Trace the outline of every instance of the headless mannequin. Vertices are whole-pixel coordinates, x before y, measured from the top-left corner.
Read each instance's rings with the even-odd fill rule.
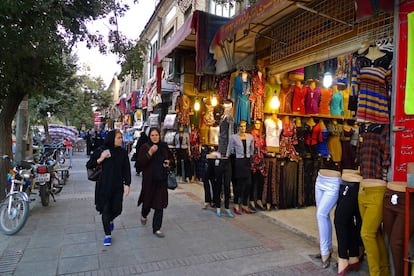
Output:
[[[264,181],[264,165],[263,158],[265,153],[267,153],[266,145],[265,140],[262,134],[262,128],[263,124],[261,120],[256,120],[254,125],[254,129],[251,134],[252,134],[254,138],[254,142],[255,154],[253,157],[253,179],[250,194],[250,204],[249,208],[253,211],[256,211],[256,203],[260,210],[265,210],[263,204],[262,200],[262,196]],[[257,200],[255,201],[254,195],[257,194]],[[255,175],[259,173],[261,175]]]
[[[268,151],[278,153],[279,151],[279,139],[280,133],[282,129],[282,125],[281,121],[277,118],[277,114],[273,113],[271,117],[271,118],[265,120],[266,132],[266,142]]]
[[[278,84],[275,76],[269,76],[268,80],[265,85],[265,97],[264,112],[266,113],[270,113],[274,112],[271,107],[271,102],[272,98],[274,95],[279,96],[280,90],[280,85]]]
[[[281,85],[281,91],[279,97],[280,102],[280,106],[279,111],[283,113],[285,112],[288,113],[292,113],[292,108],[293,88],[290,84],[288,79],[283,77]]]

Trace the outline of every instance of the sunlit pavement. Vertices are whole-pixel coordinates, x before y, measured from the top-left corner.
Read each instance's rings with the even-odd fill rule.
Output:
[[[309,256],[318,252],[316,225],[314,208],[310,208],[262,212],[252,215],[243,214],[234,218],[216,217],[214,209],[202,210],[204,194],[201,183],[181,183],[175,191],[169,191],[169,207],[164,211],[163,231],[167,237],[162,239],[152,235],[152,212],[146,226],[142,226],[139,220],[140,212],[136,205],[141,185],[141,177],[133,175],[131,193],[124,201],[124,209],[122,215],[115,220],[115,229],[112,235],[112,246],[103,246],[103,232],[100,215],[94,209],[94,183],[87,180],[85,165],[88,156],[83,152],[75,152],[73,167],[70,171],[70,177],[63,190],[48,207],[41,206],[38,196],[31,204],[30,216],[25,226],[18,234],[11,236],[0,235],[0,275],[134,275],[138,274],[157,275],[336,275],[336,271],[334,258],[329,269],[320,269],[320,261]],[[368,275],[365,263],[361,271],[353,275]]]

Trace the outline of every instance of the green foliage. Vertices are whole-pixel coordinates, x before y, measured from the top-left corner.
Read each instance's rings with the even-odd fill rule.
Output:
[[[70,104],[74,107],[73,97],[69,97],[70,91],[77,85],[74,77],[76,70],[75,62],[69,54],[73,45],[78,41],[85,41],[88,47],[98,47],[101,52],[118,52],[126,48],[120,44],[108,48],[104,37],[98,33],[89,33],[85,24],[93,20],[107,17],[110,24],[116,24],[116,18],[122,15],[129,7],[112,0],[87,0],[65,1],[35,0],[2,0],[0,4],[0,138],[0,153],[11,155],[11,123],[25,94],[34,99],[39,103],[36,110],[36,118],[50,114],[57,114],[57,111]],[[126,42],[118,38],[122,36],[116,31],[109,37],[109,42],[117,44]],[[5,180],[0,178],[0,198],[2,198],[5,187]],[[5,175],[7,168],[0,160],[0,175]]]
[[[118,77],[121,80],[123,80],[125,76],[131,74],[133,79],[137,79],[142,77],[145,56],[147,52],[148,42],[143,41],[139,41],[134,47],[131,43],[127,49],[123,50],[125,54],[121,62],[121,71]]]

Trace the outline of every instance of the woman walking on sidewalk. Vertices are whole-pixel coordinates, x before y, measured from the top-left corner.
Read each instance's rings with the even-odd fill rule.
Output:
[[[166,143],[160,142],[160,130],[157,128],[151,128],[149,132],[149,142],[141,146],[137,158],[137,162],[143,171],[142,188],[137,205],[143,204],[141,214],[141,222],[144,226],[147,221],[147,217],[150,212],[151,208],[155,210],[152,224],[153,232],[157,237],[161,238],[165,236],[161,230],[163,215],[163,209],[167,207],[168,203],[167,176],[173,161],[172,155]]]
[[[104,145],[95,150],[86,165],[87,168],[93,168],[99,165],[102,165],[102,172],[100,178],[96,183],[95,190],[95,201],[96,209],[102,216],[102,221],[105,234],[104,245],[107,246],[111,245],[111,233],[114,228],[113,220],[122,213],[123,195],[127,196],[130,192],[131,172],[129,160],[127,151],[122,146],[122,133],[118,130],[113,130],[108,133],[105,138]]]

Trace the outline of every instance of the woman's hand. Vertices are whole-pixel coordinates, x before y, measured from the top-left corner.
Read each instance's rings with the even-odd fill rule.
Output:
[[[152,145],[149,150],[148,152],[150,156],[151,154],[151,156],[158,150],[158,146],[156,145]]]
[[[164,160],[163,165],[164,168],[169,168],[170,164],[170,160]]]
[[[124,185],[124,195],[127,196],[129,195],[130,190],[130,186],[126,185]]]

